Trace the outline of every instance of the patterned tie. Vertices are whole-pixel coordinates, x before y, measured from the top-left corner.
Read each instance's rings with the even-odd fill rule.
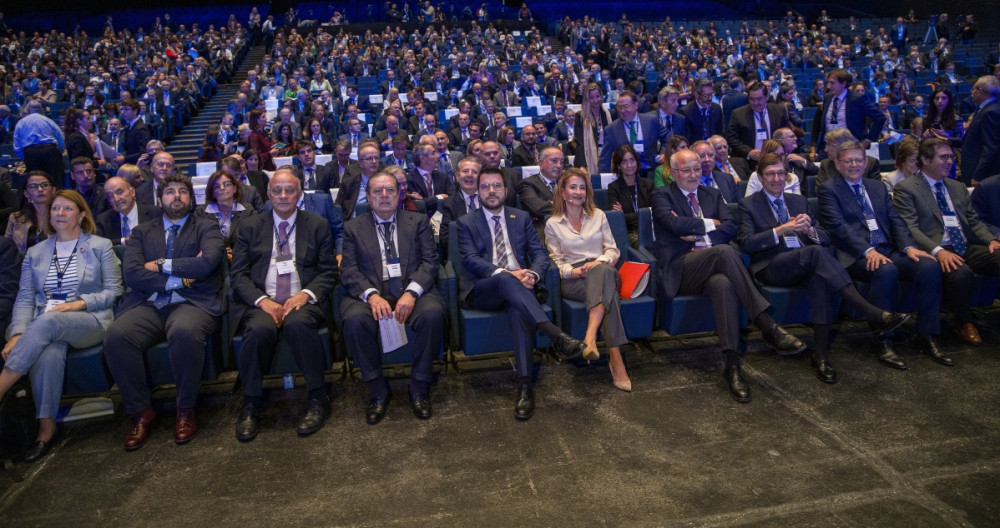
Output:
[[[174,248],[179,230],[181,226],[174,224],[169,228],[166,240],[166,259],[172,259]],[[154,305],[157,309],[161,309],[170,303],[172,291],[167,291],[158,293],[154,301]]]
[[[128,216],[122,216],[121,225],[121,230],[122,238],[129,238],[130,236],[131,228],[129,224],[129,220]]]
[[[477,196],[474,194],[468,197],[468,212],[473,212],[477,210],[478,208],[476,204],[477,200],[476,199]]]
[[[771,202],[772,207],[774,210],[780,223],[783,224],[787,223],[789,220],[789,216],[787,211],[783,203],[783,198],[779,198]]]
[[[543,180],[547,186],[550,193],[554,196],[555,190],[555,186],[556,182],[547,180],[548,179],[543,179]]]
[[[945,229],[948,234],[954,250],[960,256],[964,255],[966,248],[966,240],[960,226],[950,227],[946,226]],[[939,207],[943,216],[953,216],[957,217],[955,213],[951,208],[944,193],[944,185],[942,181],[935,184],[935,196]]]
[[[291,295],[291,273],[286,274],[278,274],[276,278],[276,288],[275,301],[280,304],[284,304]],[[279,223],[279,235],[278,240],[279,256],[282,257],[290,255],[289,226],[288,221],[283,221]]]
[[[432,177],[432,173],[427,173],[426,177],[426,182],[428,197],[435,196],[434,191]]]
[[[701,215],[699,202],[696,196],[696,192],[691,192],[687,195],[689,203],[695,216],[700,217]]]
[[[870,203],[866,200],[860,184],[852,184],[857,199],[861,205],[865,216],[874,219],[875,217],[873,209]],[[870,232],[870,242],[874,248],[883,244],[888,244],[888,240],[881,230],[882,229],[877,229]]]
[[[379,225],[385,248],[385,257],[387,262],[398,259],[395,245],[393,242],[393,232],[394,226],[393,222],[380,222]],[[398,298],[403,294],[402,277],[391,277],[386,269],[386,276],[388,276],[388,294],[393,298]]]
[[[352,147],[356,148],[358,145],[358,136],[357,134],[353,134],[352,137]]]
[[[501,215],[493,215],[492,218],[494,222],[494,250],[497,260],[497,267],[507,270],[508,264],[507,252],[502,229],[500,224],[501,220]]]
[[[838,124],[838,118],[840,102],[840,98],[835,96],[833,101],[831,117],[830,118],[830,124],[834,125]]]
[[[708,141],[709,135],[709,125],[710,113],[711,107],[703,109],[703,139]]]

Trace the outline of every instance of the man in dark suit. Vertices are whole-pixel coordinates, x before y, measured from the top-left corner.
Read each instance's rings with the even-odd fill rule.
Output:
[[[385,122],[386,128],[376,133],[375,137],[378,141],[381,149],[386,150],[390,148],[395,137],[399,136],[406,137],[406,133],[400,129],[399,118],[393,115],[386,116]]]
[[[437,169],[439,159],[436,154],[436,148],[422,142],[414,148],[413,156],[414,168],[407,173],[407,184],[410,198],[414,200],[423,200],[426,205],[428,216],[437,211],[439,201],[447,199],[449,195],[453,194],[453,183],[444,172]]]
[[[826,78],[827,88],[821,111],[814,118],[812,129],[813,147],[811,155],[815,156],[819,153],[819,159],[825,158],[825,137],[828,132],[840,128],[847,128],[866,150],[872,141],[876,141],[884,126],[885,117],[872,100],[848,89],[852,78],[850,73],[842,69],[837,69],[828,73]]]
[[[831,298],[836,294],[866,316],[876,333],[891,330],[906,320],[908,316],[888,313],[872,305],[861,296],[844,268],[827,248],[830,243],[829,235],[810,215],[807,199],[801,195],[784,192],[787,173],[782,157],[772,152],[761,158],[758,171],[764,189],[741,200],[739,204],[740,218],[739,238],[741,250],[751,256],[750,273],[764,284],[778,286],[805,286],[809,289],[810,312],[815,345],[811,359],[818,378],[825,383],[837,382],[836,373],[829,361],[830,328],[837,314],[831,308]]]
[[[1000,237],[1000,172],[998,174],[981,181],[976,185],[975,192],[971,193],[972,204],[981,221],[985,224],[988,230],[996,237]]]
[[[632,92],[627,90],[618,96],[617,104],[618,116],[604,131],[604,143],[599,155],[599,171],[604,172],[611,172],[611,155],[621,146],[627,144],[632,144],[641,160],[642,169],[656,168],[655,158],[660,138],[660,130],[659,121],[653,116],[638,113],[638,97]]]
[[[158,190],[165,178],[170,175],[175,173],[175,167],[173,155],[163,150],[154,153],[150,162],[152,175],[152,181],[136,189],[136,200],[145,205],[156,206],[160,206]]]
[[[555,189],[564,167],[564,156],[561,150],[555,147],[548,147],[542,151],[538,174],[522,179],[517,186],[517,192],[521,204],[521,208],[528,212],[537,232],[538,238],[544,242],[544,227],[546,217],[551,214]]]
[[[973,102],[978,106],[967,129],[962,144],[962,161],[961,165],[962,181],[969,185],[976,181],[981,181],[994,174],[1000,172],[1000,136],[997,132],[1000,128],[1000,102],[996,101],[1000,93],[1000,81],[996,76],[986,75],[978,79],[974,85],[972,93]]]
[[[127,123],[127,127],[124,145],[124,153],[115,158],[115,161],[119,166],[126,163],[135,164],[141,155],[145,153],[147,142],[153,137],[147,125],[139,119],[139,114],[140,108],[138,102],[134,100],[127,100],[120,103],[120,111],[123,124]]]
[[[104,184],[104,192],[106,199],[112,208],[98,215],[95,220],[98,235],[110,239],[114,245],[127,245],[132,231],[140,224],[152,219],[162,217],[162,211],[159,207],[141,204],[136,201],[135,190],[129,182],[123,178],[117,177],[112,177]]]
[[[882,310],[894,311],[897,304],[897,283],[900,278],[916,283],[917,322],[916,329],[923,347],[937,361],[944,362],[945,358],[937,348],[935,338],[940,332],[940,317],[942,273],[940,268],[931,255],[917,247],[912,234],[892,203],[885,185],[880,181],[864,177],[865,156],[863,146],[855,140],[842,144],[835,160],[841,174],[826,181],[818,189],[820,223],[828,228],[838,259],[854,280],[866,281],[870,285],[868,299]],[[887,332],[876,344],[879,361],[889,367],[904,370],[908,367],[896,353]]]
[[[748,180],[752,172],[749,166],[748,160],[744,158],[732,158],[729,154],[729,147],[728,143],[724,137],[719,135],[715,135],[709,138],[709,142],[715,150],[715,154],[716,170],[720,171],[732,177],[734,176],[744,181]]]
[[[103,187],[96,183],[96,175],[93,158],[82,156],[70,160],[70,178],[73,188],[82,195],[90,209],[93,216],[97,216],[111,208],[105,197]]]
[[[688,130],[686,118],[677,111],[680,93],[678,89],[672,86],[667,86],[662,88],[658,94],[657,105],[657,110],[654,114],[660,125],[660,132],[659,139],[661,143],[666,142],[672,135],[686,135]]]
[[[345,220],[347,221],[355,216],[356,205],[362,203],[368,204],[365,189],[370,178],[378,171],[380,166],[378,145],[372,141],[361,144],[358,155],[359,170],[343,180],[334,204],[341,206]]]
[[[574,139],[575,131],[576,113],[571,109],[567,108],[563,113],[563,119],[557,121],[551,131],[551,136],[557,141],[559,145],[564,145]]]
[[[699,79],[695,84],[694,92],[695,100],[688,103],[681,111],[687,120],[688,128],[687,136],[690,141],[700,140],[706,140],[713,135],[724,134],[722,107],[718,104],[712,102],[714,91],[712,81],[708,79]]]
[[[505,310],[514,344],[515,367],[518,374],[520,387],[515,406],[515,417],[519,420],[528,420],[535,410],[533,383],[531,375],[533,339],[535,333],[540,332],[548,336],[559,353],[567,358],[578,357],[585,347],[581,342],[565,334],[548,319],[534,293],[534,286],[542,280],[550,262],[548,253],[537,237],[529,216],[522,210],[504,207],[506,188],[505,179],[497,167],[488,167],[479,172],[477,185],[481,209],[461,217],[457,222],[459,250],[462,262],[459,301],[470,308],[491,311]]]
[[[726,136],[734,157],[753,160],[750,164],[752,169],[756,168],[756,161],[760,156],[760,149],[764,141],[771,138],[774,132],[780,128],[789,127],[788,113],[781,104],[767,104],[768,96],[767,90],[763,83],[754,81],[748,88],[748,104],[734,110],[730,120]]]
[[[711,298],[720,344],[726,359],[724,375],[732,397],[738,402],[747,403],[751,398],[749,389],[742,376],[741,357],[745,344],[741,342],[739,330],[739,309],[740,305],[762,331],[763,338],[781,354],[794,354],[806,349],[805,344],[779,327],[767,312],[768,304],[758,291],[737,253],[729,243],[737,234],[737,226],[719,191],[700,184],[701,163],[698,156],[690,150],[682,150],[672,155],[670,162],[675,181],[655,191],[652,196],[652,213],[656,243],[655,254],[657,261],[657,296],[661,302],[670,303],[675,296],[708,294]]]
[[[511,164],[513,167],[532,166],[540,164],[541,151],[539,150],[540,144],[536,129],[531,124],[522,128],[520,144],[514,148],[511,158]]]
[[[133,417],[133,428],[125,438],[125,450],[139,449],[146,441],[155,413],[151,406],[144,354],[151,347],[166,338],[169,349],[170,364],[176,381],[177,409],[174,436],[176,444],[188,443],[197,431],[194,409],[208,342],[216,331],[217,321],[226,310],[226,298],[223,286],[222,260],[225,256],[223,239],[216,223],[190,214],[193,203],[193,188],[189,178],[171,173],[157,189],[165,213],[160,219],[146,222],[132,230],[123,261],[123,278],[128,291],[121,299],[116,311],[117,317],[108,329],[105,339],[104,350],[109,367],[119,388],[126,411]]]
[[[743,78],[736,78],[730,82],[730,90],[722,97],[720,102],[723,112],[723,123],[724,129],[728,130],[732,114],[734,110],[748,104],[748,97],[744,90],[745,86]]]
[[[384,417],[391,394],[388,383],[382,376],[381,346],[371,346],[379,340],[379,330],[380,321],[392,318],[399,323],[406,323],[415,333],[409,392],[413,412],[419,419],[429,419],[433,413],[429,397],[433,357],[440,350],[444,334],[445,304],[436,287],[439,262],[432,232],[426,215],[398,209],[399,188],[395,176],[378,172],[368,180],[366,192],[371,213],[357,217],[346,224],[341,278],[346,291],[342,304],[343,330],[347,350],[362,373],[362,380],[369,385],[370,396],[366,411],[366,421],[373,426]]]
[[[339,188],[341,182],[337,179],[338,175],[336,171],[325,165],[317,165],[315,146],[311,141],[303,140],[297,143],[297,150],[298,158],[303,175],[303,190],[327,192],[332,188]]]
[[[741,197],[733,176],[716,168],[716,155],[714,147],[707,141],[697,141],[689,147],[698,156],[700,163],[700,185],[719,190],[726,203],[737,203]]]
[[[948,178],[954,162],[954,153],[947,140],[932,138],[921,141],[918,153],[919,173],[898,183],[894,188],[893,202],[912,234],[918,248],[933,254],[943,271],[945,304],[955,316],[959,335],[967,343],[980,344],[982,340],[974,324],[969,302],[973,295],[975,273],[996,277],[1000,275],[1000,242],[986,224],[981,221],[972,204],[965,184]]]
[[[410,170],[414,168],[412,153],[407,150],[407,139],[400,134],[393,139],[391,151],[385,155],[382,161],[382,165],[396,165],[406,170]]]
[[[360,172],[360,167],[358,161],[351,159],[352,148],[350,142],[344,138],[337,141],[334,156],[325,166],[334,170],[336,180],[342,185],[347,176]]]
[[[108,121],[108,131],[104,133],[100,134],[100,139],[115,149],[119,153],[124,153],[124,143],[125,135],[121,130],[121,121],[116,118]]]
[[[442,214],[438,237],[442,249],[441,254],[441,260],[446,262],[449,258],[449,232],[451,228],[451,224],[466,214],[477,210],[481,208],[479,197],[478,179],[480,170],[482,166],[478,159],[470,156],[459,161],[459,170],[455,177],[459,188],[446,199],[439,203],[438,209]]]
[[[298,177],[289,169],[278,169],[270,181],[268,195],[273,209],[271,213],[252,216],[240,226],[234,246],[231,270],[233,301],[230,311],[230,323],[243,340],[238,359],[238,367],[243,388],[244,400],[236,426],[237,440],[244,442],[252,440],[257,436],[262,400],[262,378],[273,357],[280,331],[287,342],[305,379],[308,398],[307,411],[297,427],[298,436],[308,436],[323,427],[330,405],[324,380],[325,363],[323,342],[318,332],[326,323],[323,305],[337,283],[339,274],[334,253],[333,235],[325,219],[297,208],[302,192]]]

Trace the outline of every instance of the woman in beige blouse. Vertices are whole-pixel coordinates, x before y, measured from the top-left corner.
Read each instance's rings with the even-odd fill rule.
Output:
[[[630,393],[631,385],[619,348],[628,342],[620,314],[619,277],[615,266],[620,255],[604,212],[595,207],[590,179],[585,170],[573,167],[563,172],[557,186],[553,200],[552,215],[545,225],[545,241],[551,257],[559,269],[562,295],[567,298],[584,302],[588,309],[588,325],[583,341],[586,346],[583,356],[588,359],[596,359],[600,356],[597,347],[597,332],[600,327],[610,355],[609,366],[616,388]]]

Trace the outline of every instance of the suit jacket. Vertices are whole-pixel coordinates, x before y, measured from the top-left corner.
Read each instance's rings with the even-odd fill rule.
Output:
[[[661,122],[660,130],[660,134],[659,138],[661,142],[666,142],[672,135],[686,135],[688,132],[688,127],[686,117],[679,112],[675,112],[671,117],[670,122],[670,127],[664,127]],[[659,122],[660,120],[660,114],[658,110],[648,113],[651,116]]]
[[[610,172],[612,154],[621,146],[629,143],[629,135],[624,121],[620,117],[611,123],[604,131],[604,145],[599,154],[599,171],[604,172]],[[642,132],[642,138],[643,152],[639,154],[643,165],[647,168],[655,168],[656,164],[655,159],[657,152],[660,135],[659,120],[647,114],[638,114],[637,119]]]
[[[98,236],[110,239],[115,246],[121,241],[121,217],[117,211],[112,209],[104,212],[97,216],[95,220]],[[137,201],[134,206],[137,207],[138,224],[141,224],[145,222],[162,216],[162,210],[158,207],[150,205],[141,204]],[[132,230],[138,226],[130,226]]]
[[[554,193],[550,191],[541,174],[536,174],[520,181],[517,185],[517,195],[520,201],[522,209],[529,213],[531,219],[538,229],[540,238],[544,229],[545,217],[551,214]]]
[[[732,114],[736,109],[748,104],[748,96],[744,93],[730,91],[723,96],[721,100],[721,105],[723,112],[724,127],[728,129]]]
[[[731,148],[732,156],[738,158],[746,158],[755,147],[757,126],[756,117],[752,108],[748,104],[734,110],[730,120],[726,135],[727,140]],[[776,130],[790,126],[787,112],[781,104],[767,104],[767,115],[770,128],[768,138],[770,138]]]
[[[111,241],[97,236],[81,233],[76,254],[76,261],[79,284],[77,298],[86,302],[88,312],[96,317],[105,330],[109,327],[114,318],[113,307],[116,300],[123,292],[120,263],[112,248]],[[19,287],[7,335],[23,334],[30,321],[44,310],[47,300],[44,290],[44,284],[52,263],[56,240],[53,236],[29,248],[22,263]]]
[[[422,198],[426,205],[428,214],[432,214],[437,211],[438,203],[437,195],[443,194],[452,195],[454,190],[452,181],[448,177],[446,173],[436,169],[430,173],[433,185],[434,195],[429,192],[424,178],[420,175],[416,167],[407,172],[407,181],[408,189],[417,192]]]
[[[521,99],[515,90],[507,89],[507,105],[504,105],[503,94],[498,88],[493,97],[497,109],[501,109],[505,110],[506,106],[519,106]]]
[[[630,230],[634,230],[638,228],[638,212],[635,207],[635,199],[637,199],[638,208],[649,207],[651,202],[651,196],[655,189],[653,180],[650,178],[636,178],[637,196],[635,196],[630,192],[623,179],[617,179],[611,182],[608,186],[608,204],[613,207],[614,204],[619,203],[626,220],[627,225]]]
[[[341,183],[341,186],[334,203],[341,206],[345,223],[350,220],[353,216],[359,193],[364,193],[365,189],[361,186],[363,177],[359,169],[355,172],[349,173]]]
[[[567,125],[565,121],[558,121],[552,129],[552,137],[561,143],[569,142],[569,136],[568,129]]]
[[[845,103],[845,119],[847,128],[855,138],[861,141],[866,139],[873,142],[877,140],[885,123],[885,117],[876,104],[866,97],[849,91]],[[832,104],[833,96],[832,92],[827,92],[824,98],[824,103],[813,119],[812,134],[813,142],[818,153],[825,148],[826,120],[826,113],[832,111]]]
[[[375,226],[374,213],[370,212],[348,221],[345,225],[344,250],[341,265],[341,281],[350,299],[358,300],[365,291],[371,288],[382,291],[382,256],[379,243],[379,235]],[[439,261],[427,215],[408,211],[397,211],[396,216],[397,253],[400,260],[403,287],[414,281],[424,289],[423,296],[431,295],[440,296],[435,287],[439,268]]]
[[[1000,102],[995,100],[976,112],[962,142],[962,161],[961,165],[962,179],[968,186],[972,180],[982,181],[995,174],[1000,173],[1000,139],[997,132],[1000,128]]]
[[[531,151],[525,145],[521,144],[514,148],[511,157],[511,165],[514,167],[531,166],[535,166],[538,164],[535,159]],[[537,148],[536,146],[531,148]]]
[[[375,134],[375,138],[379,143],[381,145],[386,143],[389,139],[389,131],[384,129],[379,131]],[[397,133],[397,135],[401,135],[405,138],[407,134],[406,133],[405,129],[401,128]],[[411,145],[409,140],[407,137],[407,150],[411,149]],[[383,151],[389,149],[380,147]],[[346,138],[350,140],[350,137]],[[391,145],[391,142],[388,144]]]
[[[408,171],[416,167],[414,166],[412,155],[412,152],[406,151],[404,159],[404,165],[401,167],[405,170]],[[393,153],[391,151],[383,157],[382,160],[383,165],[389,166],[390,165],[399,165]]]
[[[847,267],[864,258],[864,254],[872,245],[869,240],[870,234],[864,215],[863,210],[847,180],[838,175],[818,187],[819,216],[820,223],[827,227],[839,261]],[[894,249],[901,251],[907,247],[916,245],[912,234],[906,224],[893,205],[886,186],[879,180],[862,178],[861,182],[864,186],[880,229]]]
[[[706,235],[704,223],[701,218],[696,217],[685,194],[674,181],[652,193],[652,216],[656,242],[655,251],[657,262],[657,294],[659,299],[668,302],[676,295],[680,287],[684,258],[696,244],[679,238],[690,235],[707,236],[713,245],[727,244],[737,235],[737,225],[724,201],[720,192],[716,189],[699,186],[696,191],[703,218],[717,219],[722,223],[714,230]]]
[[[152,135],[148,126],[140,120],[137,120],[134,126],[131,126],[126,133],[124,147],[124,163],[135,164],[141,155],[146,153],[146,144],[152,139]]]
[[[928,252],[940,245],[945,230],[942,214],[938,206],[934,192],[922,174],[919,173],[896,184],[893,190],[893,203],[908,227],[918,247]],[[963,183],[945,178],[945,188],[954,208],[967,243],[987,245],[995,236],[986,224],[981,221],[973,206],[967,189]]]
[[[252,309],[256,300],[266,296],[266,277],[270,266],[275,233],[274,215],[270,212],[249,217],[240,225],[234,241],[232,266],[230,271],[233,296],[233,303],[230,310],[231,322],[236,329],[246,309]],[[294,263],[303,290],[307,289],[315,295],[317,304],[322,306],[338,282],[339,274],[335,257],[333,236],[326,219],[305,211],[298,211],[294,225],[295,247]]]
[[[443,262],[447,261],[449,257],[449,232],[451,228],[450,224],[456,221],[468,213],[468,205],[460,189],[456,189],[449,197],[438,204],[438,209],[442,214],[440,225],[438,238],[442,249],[441,260]]]
[[[739,195],[738,187],[731,175],[725,173],[715,168],[712,173],[713,178],[726,203],[737,203],[743,197]]]
[[[459,252],[461,257],[463,272],[459,279],[460,301],[465,302],[479,280],[491,277],[498,267],[492,263],[494,237],[491,223],[487,221],[486,213],[481,210],[473,214],[467,214],[457,221]],[[505,207],[501,214],[505,221],[512,252],[519,268],[533,270],[541,279],[545,275],[550,261],[548,252],[539,240],[528,213],[514,208]]]
[[[172,276],[196,280],[190,287],[173,290],[193,305],[213,316],[219,316],[226,311],[226,297],[223,285],[222,261],[225,257],[223,238],[216,222],[190,214],[178,234],[172,260]],[[162,221],[147,221],[133,230],[125,252],[122,268],[125,286],[130,290],[122,297],[116,310],[118,315],[144,302],[155,293],[166,291],[166,283],[170,276],[145,269],[145,263],[166,257],[166,236]]]
[[[703,114],[694,100],[683,107],[680,112],[685,116],[688,126],[687,136],[690,142],[695,142],[695,141],[708,138],[703,137],[703,133],[705,122]],[[720,135],[724,134],[723,122],[724,123],[722,107],[716,103],[712,103],[709,110],[708,131],[708,135]]]
[[[972,204],[981,221],[985,223],[990,232],[996,235],[1000,233],[1000,174],[981,180],[972,194]]]
[[[317,164],[314,166],[315,170],[315,174],[316,186],[314,190],[322,192],[327,192],[332,188],[338,188],[340,184],[339,177],[339,171],[326,165],[321,165]],[[305,180],[305,170],[300,167],[303,172],[303,185]]]
[[[828,158],[821,161],[816,176],[815,184],[817,188],[825,181],[841,177],[836,167],[834,160]],[[881,180],[880,165],[879,160],[870,156],[866,156],[866,169],[863,177],[867,179]],[[804,183],[805,179],[799,179]]]
[[[782,253],[795,250],[786,246],[783,239],[775,240],[773,229],[780,225],[771,206],[766,192],[757,192],[739,201],[740,223],[738,238],[742,252],[749,254],[751,259],[750,272],[754,275],[767,266],[773,258]],[[783,200],[790,218],[803,214],[810,214],[807,199],[803,196],[784,192]],[[811,218],[811,224],[815,228],[819,245],[826,246],[830,244],[830,237],[826,230],[817,224],[816,218]],[[806,236],[797,236],[804,247],[818,243]]]

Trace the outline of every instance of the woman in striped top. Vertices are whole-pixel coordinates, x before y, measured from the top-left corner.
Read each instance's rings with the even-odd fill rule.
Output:
[[[120,263],[109,240],[92,235],[96,230],[93,217],[83,197],[74,190],[61,190],[56,193],[50,208],[50,223],[55,235],[30,248],[23,261],[19,289],[8,331],[9,340],[1,352],[6,364],[0,375],[0,399],[19,378],[27,373],[31,378],[39,422],[38,438],[25,455],[25,461],[32,462],[44,456],[50,448],[56,435],[55,418],[62,392],[66,353],[69,347],[80,349],[94,346],[103,342],[105,332],[113,319],[113,304],[123,291]]]

